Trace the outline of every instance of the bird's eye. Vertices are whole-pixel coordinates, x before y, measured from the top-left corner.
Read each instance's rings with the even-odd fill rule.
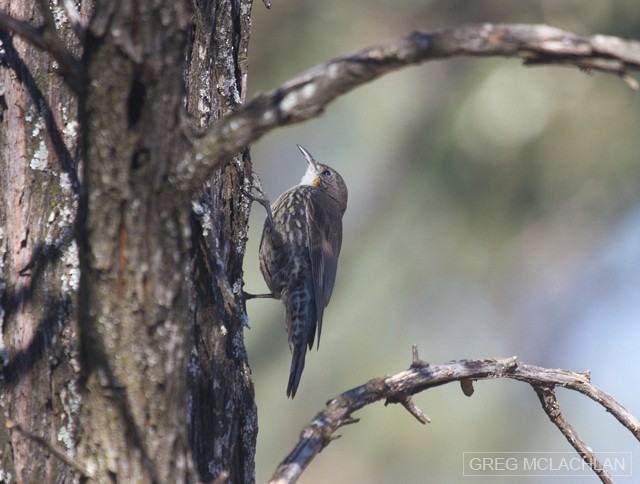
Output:
[[[327,176],[331,174],[332,173],[328,170],[324,170],[321,174],[325,176]]]

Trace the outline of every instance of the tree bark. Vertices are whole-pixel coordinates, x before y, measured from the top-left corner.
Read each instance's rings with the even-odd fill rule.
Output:
[[[73,482],[73,470],[31,440],[16,432],[10,432],[6,426],[14,420],[74,457],[76,451],[78,412],[81,397],[78,384],[79,366],[75,310],[79,275],[73,225],[78,192],[77,157],[78,124],[76,120],[77,106],[76,96],[57,75],[52,75],[51,57],[5,31],[0,31],[2,50],[0,57],[0,259],[0,456],[1,480],[16,480],[22,482]],[[42,21],[34,2],[15,2],[2,0],[0,9],[20,18]]]
[[[81,100],[80,123],[83,128],[83,153],[85,177],[79,208],[78,237],[81,269],[79,314],[84,396],[81,418],[80,456],[102,481],[114,476],[124,482],[184,482],[189,479],[191,462],[186,434],[185,398],[187,389],[184,373],[188,356],[187,320],[189,311],[183,296],[184,272],[175,269],[186,265],[189,241],[187,199],[171,196],[169,173],[184,144],[179,124],[182,101],[182,76],[190,15],[188,2],[178,1],[155,5],[145,2],[99,2],[88,30],[84,58],[86,70],[86,93]]]
[[[192,233],[190,259],[187,283],[190,309],[189,322],[192,329],[191,354],[189,365],[189,392],[190,443],[199,476],[205,482],[224,476],[231,482],[253,482],[255,478],[254,458],[257,433],[257,412],[243,334],[247,319],[243,293],[243,263],[250,205],[240,190],[251,180],[251,163],[247,149],[220,168],[206,183],[199,197],[194,201],[191,223]],[[250,26],[251,1],[220,1],[196,4],[187,65],[187,106],[193,131],[203,130],[215,121],[235,110],[246,97],[247,54]]]
[[[3,62],[2,76],[1,185],[2,335],[2,423],[14,429],[1,434],[3,476],[25,482],[70,482],[77,471],[99,481],[144,482],[193,482],[225,476],[232,482],[253,482],[257,426],[253,390],[241,332],[247,319],[242,296],[242,267],[249,207],[240,189],[252,177],[248,152],[228,161],[207,182],[192,214],[190,193],[174,191],[172,173],[197,130],[233,110],[245,97],[251,2],[218,1],[194,4],[185,0],[176,2],[84,2],[77,37],[65,11],[49,11],[47,2],[26,2],[1,10],[21,21],[27,35],[40,36],[36,45],[60,45],[54,56],[73,91],[52,70],[51,56],[2,30]],[[67,454],[67,464],[54,456]],[[54,28],[54,17],[63,23]]]

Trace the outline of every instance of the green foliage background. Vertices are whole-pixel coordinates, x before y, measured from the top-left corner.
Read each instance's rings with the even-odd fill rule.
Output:
[[[592,372],[592,381],[640,416],[638,353],[640,306],[640,97],[616,77],[558,67],[525,68],[513,59],[456,59],[405,69],[350,93],[330,106],[323,117],[270,135],[251,149],[255,167],[272,199],[299,181],[306,167],[294,144],[303,144],[316,158],[337,168],[348,183],[350,195],[336,289],[326,313],[320,350],[310,353],[296,400],[286,400],[285,391],[290,359],[280,301],[254,300],[247,304],[252,329],[246,333],[259,407],[258,482],[264,482],[296,442],[300,430],[332,396],[377,376],[399,372],[410,365],[412,344],[417,344],[422,358],[435,363],[458,359],[516,355],[526,363]],[[533,389],[513,381],[478,382],[472,399],[464,396],[456,384],[434,389],[416,397],[416,402],[434,421],[425,428],[400,407],[375,405],[360,412],[361,423],[350,427],[313,462],[301,483],[467,482],[462,473],[463,451],[568,451],[572,449],[543,413]],[[341,1],[275,0],[270,11],[256,0],[250,56],[250,91],[268,90],[317,63],[414,30],[431,30],[464,23],[487,22],[546,23],[578,33],[640,37],[640,11],[635,0],[568,0],[564,1],[414,0]],[[610,416],[586,398],[558,390],[561,409],[595,451],[629,451],[639,459],[638,442]],[[258,271],[257,252],[264,212],[255,205],[246,262],[246,291],[263,293],[266,288]],[[538,482],[538,478],[510,482]]]

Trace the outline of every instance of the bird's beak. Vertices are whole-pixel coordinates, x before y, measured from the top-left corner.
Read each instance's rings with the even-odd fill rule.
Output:
[[[298,148],[302,153],[306,159],[309,165],[307,169],[305,174],[301,180],[301,185],[310,185],[316,187],[318,187],[320,183],[320,179],[319,174],[320,168],[317,163],[306,149],[299,145],[297,145]]]
[[[309,164],[313,169],[313,170],[317,172],[318,170],[317,162],[312,156],[305,148],[300,145],[296,145],[301,152]]]

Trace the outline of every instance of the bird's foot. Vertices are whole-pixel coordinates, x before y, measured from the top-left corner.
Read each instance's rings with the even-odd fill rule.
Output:
[[[251,201],[260,203],[265,209],[267,213],[267,217],[272,228],[273,226],[273,217],[271,209],[271,203],[267,195],[262,186],[260,179],[257,174],[258,173],[252,172],[252,181],[250,186],[248,190],[243,188],[243,192]]]

